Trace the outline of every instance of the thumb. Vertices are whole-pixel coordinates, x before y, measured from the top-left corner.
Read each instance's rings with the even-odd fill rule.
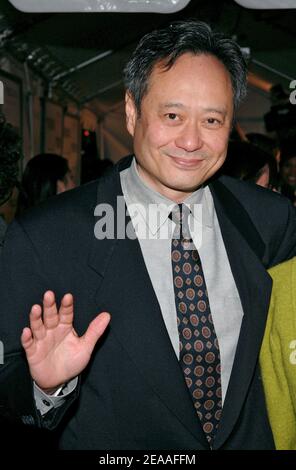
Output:
[[[101,337],[109,323],[111,318],[110,314],[106,312],[103,312],[98,315],[89,325],[87,330],[83,336],[82,338],[85,343],[86,344],[90,354],[91,354],[99,338]]]

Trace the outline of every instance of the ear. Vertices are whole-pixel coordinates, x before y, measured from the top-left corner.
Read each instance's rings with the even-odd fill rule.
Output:
[[[66,187],[64,182],[61,180],[57,180],[57,194],[59,194],[66,191]]]
[[[137,117],[137,112],[136,107],[134,101],[129,92],[126,92],[125,99],[126,122],[127,129],[131,136],[134,136],[135,129]]]

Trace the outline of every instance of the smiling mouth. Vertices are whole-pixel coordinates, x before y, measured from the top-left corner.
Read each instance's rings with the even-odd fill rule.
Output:
[[[191,168],[195,168],[199,166],[203,161],[203,159],[193,158],[195,159],[189,158],[185,158],[175,157],[171,155],[169,155],[177,166],[190,169]]]

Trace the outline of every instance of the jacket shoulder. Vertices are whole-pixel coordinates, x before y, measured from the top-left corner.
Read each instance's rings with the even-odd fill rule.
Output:
[[[271,230],[275,229],[276,225],[286,224],[289,219],[296,224],[296,210],[293,206],[290,200],[280,194],[269,189],[264,188],[253,183],[239,180],[227,176],[223,176],[218,179],[232,194],[244,208],[247,211],[253,222],[257,222],[260,226],[263,224]]]
[[[264,265],[270,267],[291,258],[296,255],[296,211],[289,200],[283,196],[268,189],[263,188],[255,184],[241,181],[226,176],[222,176],[213,183],[214,190],[219,195],[219,200],[227,211],[227,215],[238,227],[242,227],[241,221],[244,220],[252,224],[261,238],[265,246]],[[243,217],[245,212],[247,217]]]
[[[240,201],[251,205],[255,203],[255,205],[264,205],[266,204],[270,207],[275,206],[285,206],[290,205],[288,199],[280,194],[276,192],[266,188],[260,186],[251,182],[242,181],[229,176],[223,175],[218,180],[228,188]]]

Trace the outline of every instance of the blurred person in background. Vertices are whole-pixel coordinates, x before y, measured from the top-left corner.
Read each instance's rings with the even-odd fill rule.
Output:
[[[249,181],[266,188],[273,189],[277,186],[277,168],[275,158],[257,146],[247,142],[230,141],[229,143],[226,160],[221,170],[223,174],[245,181]]]
[[[296,137],[290,139],[283,142],[281,146],[280,172],[280,192],[291,200],[294,206],[296,206]]]
[[[29,208],[35,206],[51,197],[66,191],[75,187],[74,181],[68,165],[68,161],[63,157],[59,155],[50,153],[44,153],[33,157],[27,164],[22,179],[19,201],[18,214]]]
[[[14,215],[15,209],[11,201],[16,199],[18,181],[19,163],[22,154],[21,149],[21,140],[18,134],[10,124],[6,122],[4,116],[0,116],[0,247],[1,247],[6,229],[7,224],[10,223]]]
[[[112,160],[107,159],[100,159],[91,155],[83,155],[81,162],[81,185],[100,178],[113,168],[113,164]]]
[[[16,211],[19,183],[18,179],[19,171],[19,164],[22,157],[22,152],[21,148],[22,144],[21,139],[16,131],[11,124],[7,123],[4,116],[0,116],[0,255],[7,226],[13,219]],[[52,435],[45,434],[44,431],[38,430],[28,427],[14,419],[8,413],[2,412],[0,418],[0,426],[2,430],[1,439],[2,448],[7,448],[17,442],[18,448],[28,450],[33,443],[40,447],[44,444],[48,445],[52,445],[53,439]],[[3,315],[2,304],[3,298],[0,298],[1,312]]]
[[[276,139],[270,137],[264,134],[252,132],[251,133],[247,133],[246,136],[247,140],[252,144],[258,147],[265,152],[274,157],[278,166],[280,159],[280,150],[279,145]]]

